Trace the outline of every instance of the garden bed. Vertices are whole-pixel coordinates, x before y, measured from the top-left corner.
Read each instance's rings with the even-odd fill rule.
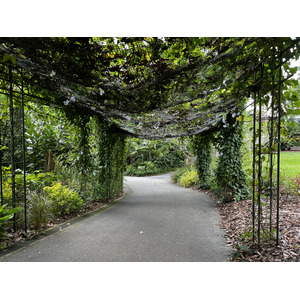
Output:
[[[68,215],[61,216],[61,217],[54,220],[49,220],[47,224],[47,228],[43,228],[39,231],[35,231],[34,229],[30,228],[27,230],[27,234],[25,236],[24,231],[20,230],[14,233],[9,231],[7,234],[7,239],[0,240],[0,251],[4,251],[8,248],[18,243],[21,243],[27,240],[29,240],[44,232],[61,225],[62,224],[75,219],[76,218],[90,213],[99,209],[104,208],[108,205],[108,203],[100,202],[93,202],[81,208],[79,212]],[[115,200],[120,198],[123,194],[122,192]],[[113,202],[114,200],[110,201]],[[1,249],[2,246],[2,250]]]
[[[275,241],[270,241],[259,247],[252,243],[252,239],[248,237],[251,231],[252,223],[252,200],[247,200],[222,204],[218,203],[217,196],[209,190],[202,191],[195,188],[197,190],[205,193],[215,201],[220,215],[220,225],[225,231],[225,236],[228,246],[232,246],[234,251],[230,261],[259,262],[300,262],[300,201],[299,196],[283,195],[280,199],[279,230],[280,234],[279,239],[279,244],[277,247]],[[268,205],[266,205],[265,211],[268,215]],[[275,222],[275,217],[272,218]]]

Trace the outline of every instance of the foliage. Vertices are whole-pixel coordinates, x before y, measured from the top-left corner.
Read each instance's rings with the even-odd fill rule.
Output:
[[[41,191],[43,187],[52,185],[57,179],[57,176],[53,173],[48,172],[44,173],[44,172],[35,171],[34,173],[26,174],[26,186],[27,190],[32,191]],[[2,167],[3,187],[3,199],[4,203],[10,203],[12,195],[12,180],[10,174],[11,166],[7,167]],[[15,178],[16,200],[19,202],[23,201],[23,192],[22,194],[24,183],[24,175],[20,174],[21,170],[16,170],[17,174],[16,173]]]
[[[182,167],[176,170],[172,175],[172,180],[175,184],[179,184],[179,181],[182,176],[189,171],[193,170],[191,166],[185,166],[183,167]]]
[[[5,226],[9,220],[13,218],[14,214],[18,212],[23,209],[20,207],[10,208],[6,208],[7,205],[5,204],[0,206],[0,238],[4,238],[6,235],[5,230]]]
[[[50,207],[51,213],[55,216],[69,215],[70,214],[78,211],[83,205],[83,201],[76,192],[71,190],[68,188],[64,186],[59,182],[58,182],[53,185],[54,186],[48,187],[44,187],[43,189],[45,193],[46,196],[48,197],[51,208]]]
[[[70,184],[85,201],[110,200],[122,192],[125,167],[126,136],[154,139],[185,136],[207,133],[217,130],[221,120],[242,110],[241,104],[249,91],[256,88],[252,78],[254,68],[260,60],[264,65],[263,104],[269,106],[272,78],[273,50],[277,56],[282,56],[284,62],[282,67],[286,76],[295,75],[296,69],[290,67],[289,60],[299,58],[300,42],[299,38],[160,38],[0,38],[0,58],[1,92],[8,94],[13,90],[16,136],[13,144],[20,145],[20,106],[23,90],[25,95],[27,161],[30,167],[26,172],[33,172],[39,169],[46,171],[54,170],[53,161],[60,161],[57,168],[65,183]],[[222,127],[215,144],[220,154],[214,185],[225,189],[225,198],[241,199],[246,193],[245,178],[241,165],[239,132]],[[142,175],[178,167],[181,159],[173,153],[167,143],[161,143],[159,151],[149,142],[154,150],[149,152],[151,157],[146,159],[147,149],[137,149],[128,165],[127,173]],[[1,156],[7,168],[10,163],[9,151],[10,144],[8,101],[1,95],[0,104]],[[283,81],[282,90],[284,94],[282,101],[284,113],[291,111],[291,103],[299,107],[299,92],[288,88],[298,83],[293,78]],[[208,146],[196,151],[199,158],[196,163],[199,175],[200,184],[205,187],[209,184],[209,153]],[[47,184],[43,178],[32,178],[28,173],[29,188],[38,189]],[[9,181],[5,178],[4,189],[7,196],[11,188]],[[16,161],[21,161],[21,147],[16,147]],[[22,177],[16,174],[17,188],[22,184]]]
[[[53,156],[57,157],[58,156],[67,153],[71,147],[70,143],[71,143],[70,135],[68,129],[67,123],[63,118],[58,118],[63,116],[63,114],[53,108],[49,108],[44,106],[39,106],[33,103],[28,103],[25,109],[25,133],[27,154],[27,166],[30,171],[41,169],[47,171],[52,171],[54,167],[53,162]]]
[[[197,171],[192,169],[186,172],[180,177],[179,181],[179,185],[186,188],[196,185],[198,183],[198,179],[199,180]]]
[[[198,176],[196,169],[190,166],[186,166],[181,168],[180,168],[175,172],[172,175],[172,181],[180,186],[185,187],[190,187],[198,184],[199,179]]]
[[[193,136],[191,139],[192,150],[194,155],[196,156],[196,167],[198,175],[200,187],[205,189],[209,188],[210,184],[211,175],[211,171],[210,167],[212,158],[212,150],[211,141],[209,137],[210,136],[201,136],[197,135],[199,136]]]
[[[294,75],[297,69],[290,66],[290,60],[299,58],[300,38],[278,37],[213,37],[176,38],[172,37],[86,38],[60,38],[1,38],[0,57],[7,57],[13,51],[17,66],[22,66],[24,73],[23,79],[26,91],[39,95],[38,102],[42,104],[51,104],[61,108],[70,116],[86,115],[95,116],[114,126],[129,135],[142,138],[160,138],[190,135],[207,131],[216,126],[226,111],[243,102],[253,82],[251,75],[258,61],[262,61],[267,69],[264,73],[265,84],[263,92],[267,96],[271,90],[271,73],[273,49],[277,58],[282,54],[284,71],[287,76]],[[292,77],[283,82],[284,104],[291,99],[295,104],[299,99],[298,95],[286,88],[296,83]],[[13,78],[16,82],[15,87],[21,86],[21,77],[14,68]],[[7,75],[8,69],[8,59],[4,59],[1,71]],[[270,100],[266,97],[262,101],[267,105]],[[5,81],[6,90],[10,85]]]
[[[232,114],[228,114],[226,119],[223,119],[222,127],[218,133],[215,141],[217,142],[216,146],[219,152],[219,156],[218,165],[215,174],[215,178],[218,189],[221,194],[223,201],[228,202],[233,200],[238,201],[249,195],[249,190],[246,184],[246,174],[242,165],[242,157],[241,148],[243,144],[242,119],[242,115]]]
[[[174,140],[172,141],[168,140],[164,141],[129,139],[128,144],[128,148],[126,162],[127,160],[127,166],[125,174],[131,176],[142,176],[158,174],[165,173],[169,172],[183,165],[184,159],[184,154],[178,141]]]
[[[296,121],[290,120],[288,120],[285,122],[284,133],[285,134],[282,140],[281,146],[281,150],[290,150],[292,146],[293,147],[296,146],[300,146],[300,120],[294,120]]]

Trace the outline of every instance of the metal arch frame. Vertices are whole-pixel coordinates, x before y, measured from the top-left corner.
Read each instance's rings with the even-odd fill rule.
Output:
[[[276,193],[276,233],[275,237],[276,245],[279,245],[279,236],[280,184],[280,172],[281,126],[282,104],[282,84],[287,78],[283,79],[282,74],[282,53],[275,54],[275,47],[273,47],[272,62],[270,69],[272,81],[271,84],[271,116],[269,120],[270,129],[269,134],[268,151],[269,161],[268,160],[269,173],[269,240],[275,239],[272,235],[273,227],[273,214],[274,196]],[[262,191],[262,135],[262,91],[264,80],[264,70],[266,66],[262,60],[254,67],[253,78],[253,85],[251,89],[253,96],[253,132],[252,145],[253,149],[252,164],[253,173],[252,174],[252,241],[254,244],[257,236],[257,245],[261,246],[261,240],[263,211],[261,199]],[[275,190],[273,177],[274,165],[275,160],[273,158],[275,154],[275,149],[277,154],[276,171],[276,190]],[[275,86],[278,90],[277,96],[275,93]],[[277,145],[274,144],[277,138]],[[277,118],[274,117],[277,113]],[[274,131],[276,127],[277,132]]]

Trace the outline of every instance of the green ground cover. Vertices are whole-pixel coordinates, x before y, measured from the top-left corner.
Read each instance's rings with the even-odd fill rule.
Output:
[[[280,155],[280,159],[281,169],[289,176],[293,178],[300,174],[300,152],[281,152]]]

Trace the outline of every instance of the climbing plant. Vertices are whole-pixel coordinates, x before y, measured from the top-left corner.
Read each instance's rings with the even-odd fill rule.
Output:
[[[243,143],[243,116],[238,112],[233,114],[229,113],[225,119],[223,119],[219,130],[215,138],[215,146],[219,152],[219,156],[217,168],[215,172],[215,176],[216,184],[218,187],[224,202],[232,201],[233,200],[237,201],[242,199],[249,195],[249,188],[246,183],[246,174],[242,164],[242,154],[241,150]]]
[[[219,153],[219,159],[215,177],[219,187],[223,189],[224,200],[241,199],[246,193],[240,155],[241,140],[240,115],[243,111],[245,99],[258,92],[261,103],[267,105],[270,101],[270,94],[277,93],[285,97],[279,96],[276,109],[279,115],[289,101],[298,102],[300,97],[294,92],[289,93],[287,88],[298,83],[292,78],[296,70],[290,67],[290,60],[299,58],[300,38],[223,37],[183,38],[129,37],[115,38],[0,38],[0,92],[10,97],[10,111],[33,98],[38,105],[52,106],[63,111],[68,119],[75,127],[75,137],[69,139],[75,142],[68,153],[73,153],[70,160],[63,159],[80,174],[80,192],[96,195],[109,200],[121,190],[125,154],[126,137],[144,138],[153,140],[207,134],[218,131],[214,143]],[[10,134],[12,179],[15,179],[15,138],[11,129]],[[276,83],[273,79],[276,69],[284,71],[284,80],[279,75]],[[200,170],[204,176],[202,180],[206,186],[208,174]],[[258,79],[255,75],[261,64],[262,70]],[[14,129],[11,112],[10,119],[11,128]],[[208,144],[199,152],[209,149]],[[16,180],[12,180],[13,192]],[[204,163],[209,164],[209,156]],[[18,116],[18,108],[14,113]],[[5,122],[1,122],[2,129]]]
[[[192,150],[196,158],[196,167],[199,179],[199,185],[200,187],[205,189],[210,187],[211,174],[211,170],[212,150],[211,139],[210,137],[206,135],[206,136],[197,135],[190,138],[191,142]]]
[[[102,123],[98,121],[97,125],[98,135],[97,133],[98,141],[98,149],[96,153],[98,155],[95,159],[97,162],[97,166],[94,170],[99,186],[95,192],[98,192],[102,199],[109,201],[120,194],[123,190],[123,179],[125,170],[126,148],[126,139],[124,135],[120,135],[113,127],[106,126]]]

